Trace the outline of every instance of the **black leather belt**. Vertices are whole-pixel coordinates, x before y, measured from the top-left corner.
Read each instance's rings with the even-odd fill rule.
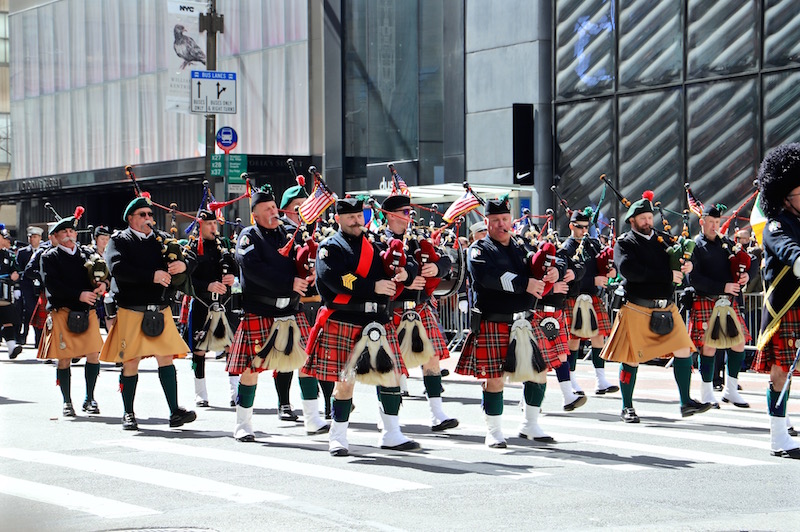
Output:
[[[120,308],[137,312],[156,311],[162,311],[171,305],[165,304],[159,304],[157,305],[131,306],[126,306],[120,305]]]
[[[361,303],[340,304],[332,303],[327,306],[331,309],[351,312],[368,313],[387,313],[388,308],[389,308],[387,304],[375,302],[365,302]]]
[[[648,308],[667,308],[673,301],[669,299],[648,299],[628,296],[626,299],[629,302],[636,305]]]
[[[537,300],[532,307],[532,310],[537,311],[549,313],[553,313],[560,309],[556,308],[555,306],[542,304],[540,300]]]
[[[486,321],[504,323],[513,323],[514,319],[514,314],[510,313],[490,313],[482,315],[482,321]]]
[[[295,309],[299,306],[300,299],[300,295],[294,295],[290,297],[273,298],[273,297],[254,294],[247,294],[243,299],[243,303],[252,302],[259,303],[282,310],[285,309]]]

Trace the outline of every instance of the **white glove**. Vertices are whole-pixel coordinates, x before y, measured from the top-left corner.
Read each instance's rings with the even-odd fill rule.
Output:
[[[21,290],[17,289],[13,291],[13,295],[15,299],[20,299],[21,297]]]
[[[797,259],[796,259],[793,265],[793,274],[798,278],[800,278],[800,258],[799,258]]]

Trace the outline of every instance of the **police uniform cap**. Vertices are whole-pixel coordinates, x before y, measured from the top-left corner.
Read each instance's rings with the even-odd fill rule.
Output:
[[[486,222],[482,220],[474,223],[469,227],[470,235],[473,235],[479,232],[483,231],[487,231]]]
[[[100,226],[96,227],[94,230],[93,236],[96,238],[102,235],[106,235],[110,236],[112,234],[111,233],[108,227],[100,225]]]
[[[30,226],[28,227],[27,228],[27,236],[38,235],[40,236],[43,235],[43,229],[40,228],[35,226]]]

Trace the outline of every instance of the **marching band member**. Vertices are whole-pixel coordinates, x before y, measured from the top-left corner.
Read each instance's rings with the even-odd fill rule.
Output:
[[[701,233],[695,237],[695,249],[692,257],[693,269],[689,277],[689,281],[696,295],[691,311],[689,326],[690,337],[700,352],[699,362],[701,377],[701,401],[712,404],[713,408],[719,408],[713,389],[714,359],[717,350],[727,351],[727,366],[728,375],[722,397],[722,401],[741,408],[749,408],[748,404],[738,392],[738,374],[744,359],[744,346],[751,338],[738,304],[737,298],[748,281],[749,255],[743,271],[732,272],[730,256],[735,252],[733,243],[718,234],[722,211],[720,206],[706,205],[700,219]]]
[[[399,342],[406,367],[411,365],[406,357],[424,353],[429,358],[422,364],[423,380],[431,413],[431,426],[433,431],[441,431],[457,427],[458,420],[449,416],[443,411],[441,394],[442,390],[442,379],[440,361],[449,358],[449,351],[431,307],[430,294],[425,289],[429,279],[441,278],[450,271],[452,261],[445,255],[441,255],[438,260],[419,264],[419,274],[393,301],[393,320],[400,336],[401,329],[407,332]],[[387,240],[397,239],[401,240],[411,219],[411,196],[396,194],[388,197],[383,203],[382,208],[388,213],[386,235]],[[413,259],[422,246],[416,239],[409,239],[407,254]],[[414,330],[404,326],[409,323],[421,325],[422,329]],[[417,338],[419,343],[418,353],[415,353],[414,345]]]
[[[591,216],[585,211],[574,210],[571,215],[569,226],[572,234],[564,241],[563,248],[568,256],[574,255],[585,238],[588,242],[581,248],[585,259],[583,263],[584,272],[581,278],[570,281],[567,302],[567,313],[570,337],[568,342],[570,371],[571,379],[574,373],[581,343],[585,339],[590,339],[592,362],[595,370],[596,386],[595,393],[601,395],[619,391],[619,387],[611,384],[605,376],[605,361],[599,356],[605,340],[611,330],[611,323],[605,305],[598,295],[598,290],[605,286],[609,279],[616,276],[616,270],[612,267],[606,271],[598,271],[597,257],[601,249],[599,240],[588,237]]]
[[[18,311],[22,319],[20,335],[16,338],[19,345],[24,345],[27,341],[29,330],[29,324],[39,296],[40,286],[35,283],[35,280],[27,277],[23,274],[19,282],[21,297],[18,301]],[[16,257],[16,261],[20,268],[24,273],[26,267],[37,250],[41,246],[43,231],[40,227],[30,226],[27,229],[28,245],[21,248],[17,251]],[[35,335],[35,345],[38,345],[38,341],[40,337],[41,331],[38,331]]]
[[[277,204],[270,185],[265,185],[259,190],[254,192],[251,199],[251,208],[255,224],[244,229],[239,235],[236,250],[236,259],[241,270],[242,306],[245,314],[236,332],[227,365],[228,372],[240,376],[234,437],[241,442],[255,442],[252,424],[253,405],[260,372],[271,369],[288,373],[302,366],[306,356],[302,348],[308,339],[309,326],[299,300],[314,282],[313,276],[299,277],[294,260],[281,254],[280,250],[291,236],[280,222]],[[320,418],[317,397],[318,384],[313,377],[300,373],[300,384],[303,400],[304,423],[307,434],[326,433],[330,427]]]
[[[123,364],[120,379],[120,388],[124,407],[123,430],[139,430],[134,411],[134,402],[138,378],[138,367],[142,358],[153,356],[157,359],[159,378],[170,410],[169,427],[179,427],[196,419],[195,412],[186,410],[178,406],[177,379],[173,358],[184,358],[189,350],[176,327],[170,306],[181,278],[188,280],[187,270],[191,271],[194,259],[190,254],[168,261],[163,252],[163,247],[172,237],[168,234],[154,229],[152,200],[146,194],[135,197],[127,206],[121,218],[128,224],[127,228],[112,235],[106,253],[107,262],[112,276],[112,287],[118,308],[116,321],[109,332],[100,355],[102,361]]]
[[[684,275],[692,271],[692,261],[683,261],[679,270],[672,269],[664,235],[653,230],[653,210],[652,197],[646,193],[643,198],[630,204],[625,219],[632,229],[618,238],[614,250],[615,265],[624,279],[623,284],[626,294],[626,302],[618,313],[608,340],[601,353],[602,359],[621,363],[619,380],[623,402],[621,417],[625,423],[639,423],[639,418],[633,407],[632,398],[639,364],[673,353],[673,371],[680,393],[681,413],[684,418],[711,409],[711,404],[698,402],[690,398],[692,362],[690,355],[694,348],[684,323],[673,300],[674,286],[682,281]]]
[[[41,270],[47,297],[47,309],[49,313],[42,340],[39,345],[37,359],[57,359],[57,383],[60,387],[64,402],[62,414],[66,417],[75,417],[76,413],[71,400],[71,378],[70,361],[75,358],[86,358],[85,369],[86,396],[81,409],[90,414],[99,414],[100,410],[94,398],[95,385],[100,371],[99,354],[103,344],[99,328],[99,322],[94,307],[97,301],[107,289],[107,273],[96,278],[86,266],[90,256],[77,243],[76,227],[83,209],[79,206],[75,216],[63,218],[50,228],[49,234],[54,236],[58,244],[43,254],[41,260]]]
[[[238,325],[230,322],[231,289],[238,271],[238,266],[232,254],[218,237],[218,223],[213,211],[202,209],[198,213],[199,223],[199,236],[190,242],[189,248],[197,258],[196,266],[191,275],[194,297],[191,304],[190,319],[191,327],[187,329],[188,343],[192,349],[192,361],[194,372],[196,406],[209,407],[205,375],[205,367],[206,353],[210,351],[222,351],[232,344],[233,332]]]
[[[12,249],[13,238],[4,225],[0,223],[0,273],[0,324],[2,324],[2,336],[6,341],[9,359],[15,359],[22,351],[22,346],[17,344],[16,340],[17,332],[19,328],[20,318],[17,308],[13,303],[13,295],[15,284],[20,278],[20,274],[16,260],[15,254]]]
[[[759,168],[758,179],[761,207],[768,220],[763,232],[764,262],[763,274],[766,291],[760,332],[757,344],[758,351],[754,365],[756,371],[770,374],[770,382],[767,394],[768,411],[770,418],[771,454],[800,460],[800,444],[788,435],[786,413],[789,394],[790,371],[796,367],[797,361],[796,351],[800,346],[796,340],[800,332],[800,142],[778,146],[766,155]]]
[[[379,444],[381,448],[405,451],[420,450],[419,444],[403,435],[400,429],[398,414],[402,400],[398,377],[405,369],[400,356],[397,337],[389,317],[389,301],[398,289],[397,282],[408,286],[413,280],[415,269],[410,273],[402,266],[392,267],[389,274],[376,244],[371,243],[363,233],[364,220],[362,200],[344,197],[336,202],[336,220],[340,229],[321,243],[316,261],[317,286],[323,302],[307,346],[309,356],[303,371],[323,381],[335,382],[328,450],[332,456],[345,456],[349,454],[347,434],[355,381],[378,385],[382,426]]]
[[[512,238],[512,220],[507,199],[486,201],[486,214],[487,236],[473,243],[468,250],[468,265],[474,296],[471,330],[456,368],[456,373],[473,376],[484,381],[482,406],[487,427],[485,442],[490,448],[506,448],[507,444],[502,431],[503,396],[504,380],[510,344],[520,338],[520,359],[526,359],[529,366],[536,352],[541,353],[532,341],[533,330],[530,321],[522,315],[518,320],[515,314],[526,313],[534,306],[534,297],[542,297],[545,282],[555,282],[559,274],[555,268],[549,268],[543,279],[531,278],[530,267],[526,262],[527,250]],[[542,442],[553,442],[552,438],[546,435],[538,425],[538,417],[546,386],[546,367],[542,360],[537,360],[538,365],[533,376],[523,381],[525,418],[519,430],[519,436]],[[518,328],[522,334],[513,338]]]

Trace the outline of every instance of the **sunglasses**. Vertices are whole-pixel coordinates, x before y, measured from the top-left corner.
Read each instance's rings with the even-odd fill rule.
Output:
[[[588,229],[589,227],[589,225],[576,224],[572,224],[575,225],[573,226],[579,229]]]
[[[405,208],[405,209],[393,211],[396,212],[394,213],[401,214],[406,217],[411,215],[413,211],[413,210],[409,208]]]
[[[144,211],[146,212],[141,212],[137,213],[138,216],[142,218],[151,217],[153,217],[153,212],[151,211]]]

